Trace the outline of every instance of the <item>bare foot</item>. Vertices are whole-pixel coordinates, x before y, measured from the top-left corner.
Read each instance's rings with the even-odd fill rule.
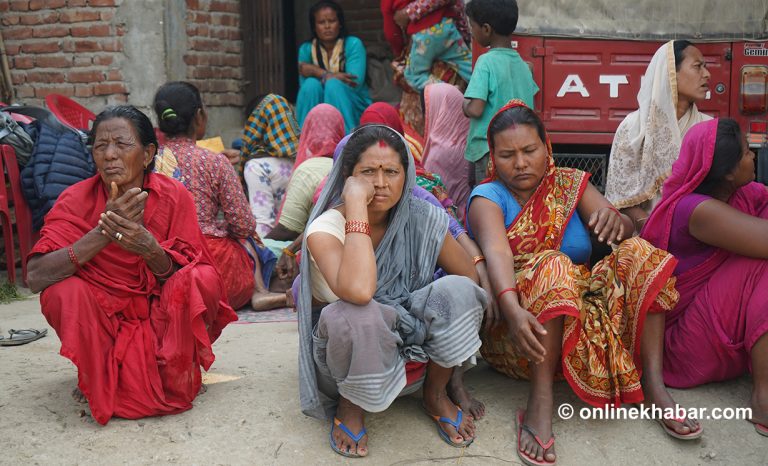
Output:
[[[435,393],[429,393],[425,390],[423,399],[424,407],[428,414],[435,416],[445,417],[451,419],[456,420],[459,408],[452,401],[445,390]],[[441,427],[450,437],[454,443],[462,443],[469,440],[474,439],[476,430],[473,418],[469,413],[464,413],[458,431],[453,425],[444,422],[440,422]]]
[[[665,386],[657,383],[643,383],[643,389],[645,393],[645,399],[643,405],[648,404],[653,405],[665,411],[668,409],[672,410],[676,410],[677,405],[667,390]],[[686,417],[683,423],[678,422],[673,419],[663,419],[662,422],[669,428],[681,435],[686,435],[700,430],[701,426],[696,418]]]
[[[78,387],[75,387],[73,391],[72,390],[71,395],[76,402],[81,403],[87,403],[87,400],[85,396]]]
[[[447,388],[447,392],[450,399],[466,413],[471,414],[475,420],[480,420],[485,414],[485,405],[480,401],[473,397],[464,384],[464,371],[457,367],[454,371]]]
[[[364,428],[364,411],[360,408],[341,396],[335,417],[345,425],[352,433],[357,434]],[[365,433],[356,445],[354,440],[335,424],[333,425],[332,436],[337,448],[341,451],[362,456],[366,456],[368,452],[367,447],[368,435]]]
[[[751,401],[752,416],[750,422],[763,425],[764,426],[768,426],[768,390],[764,393],[759,393],[758,390],[753,390]]]
[[[253,294],[251,301],[251,305],[254,311],[262,311],[274,309],[286,306],[286,293],[257,292]]]
[[[536,440],[532,432],[534,432],[545,444],[553,437],[552,426],[552,419],[553,401],[551,393],[542,395],[536,395],[530,393],[527,408],[523,422],[530,430],[522,429],[520,433],[519,449],[521,453],[539,462],[543,461],[550,462],[556,461],[556,456],[554,444],[545,450]]]
[[[199,388],[198,395],[201,395],[207,392],[207,387],[205,384],[201,383],[200,390]]]
[[[285,291],[286,297],[286,307],[292,308],[295,312],[296,310],[296,304],[294,300],[293,294],[293,290],[290,288]]]

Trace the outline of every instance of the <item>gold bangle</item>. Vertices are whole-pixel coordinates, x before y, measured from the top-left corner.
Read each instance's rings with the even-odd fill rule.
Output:
[[[296,257],[296,253],[295,253],[286,247],[282,249],[283,254],[293,258]]]
[[[476,255],[478,256],[473,256],[472,261],[473,259],[473,265],[477,265],[480,262],[485,261],[485,257],[482,255]]]

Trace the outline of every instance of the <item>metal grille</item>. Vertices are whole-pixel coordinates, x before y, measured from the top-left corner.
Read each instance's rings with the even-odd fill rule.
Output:
[[[605,183],[607,172],[607,154],[554,154],[555,164],[560,167],[566,167],[575,168],[587,172],[591,174],[590,182],[602,193],[604,193],[605,187]]]

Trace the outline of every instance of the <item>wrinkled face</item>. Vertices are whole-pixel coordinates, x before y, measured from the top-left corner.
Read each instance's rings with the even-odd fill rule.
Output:
[[[502,182],[510,189],[517,194],[530,194],[536,189],[546,173],[548,167],[549,155],[545,144],[538,135],[535,127],[528,125],[516,125],[508,128],[494,135],[494,161],[497,173]]]
[[[121,192],[131,188],[142,186],[145,167],[152,161],[155,149],[153,145],[146,147],[142,146],[137,131],[129,121],[123,118],[114,118],[101,122],[98,126],[93,145],[93,156],[98,171],[108,190],[112,182],[116,183]]]
[[[703,55],[699,49],[690,45],[683,52],[684,58],[677,73],[677,79],[678,99],[686,100],[692,102],[700,101],[706,98],[707,91],[709,90],[709,82],[711,75],[707,69],[705,60]]]
[[[377,212],[388,211],[398,203],[401,198],[406,176],[404,167],[397,151],[385,144],[377,143],[365,150],[361,155],[359,160],[355,166],[351,175],[365,179],[372,183],[374,187],[374,197],[369,206],[369,210]]]
[[[335,41],[338,37],[340,33],[341,25],[336,13],[331,7],[327,8],[323,8],[315,13],[315,31],[318,38],[321,42],[328,42]]]
[[[750,149],[746,139],[746,135],[742,133],[742,139],[741,143],[742,147],[742,155],[741,159],[734,169],[732,173],[734,184],[738,187],[743,186],[755,180],[755,153]]]

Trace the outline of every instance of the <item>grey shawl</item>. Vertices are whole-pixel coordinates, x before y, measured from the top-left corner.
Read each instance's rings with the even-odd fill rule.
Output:
[[[389,226],[375,252],[377,268],[377,289],[374,298],[377,302],[393,306],[398,312],[398,331],[404,343],[401,351],[406,359],[426,362],[426,355],[420,346],[424,341],[426,331],[423,323],[408,312],[411,298],[411,293],[429,284],[432,280],[439,253],[448,228],[448,216],[438,208],[411,196],[415,181],[415,167],[409,153],[409,162],[406,172],[406,180],[400,200],[390,213]],[[312,351],[312,304],[310,265],[306,241],[303,242],[300,269],[301,277],[298,300],[300,405],[303,413],[323,420],[331,416],[335,402],[319,392]],[[338,204],[345,182],[342,172],[342,163],[335,163],[317,203],[311,213],[307,226],[322,213]],[[348,150],[342,150],[339,161],[352,155]],[[399,137],[399,133],[385,126]],[[370,125],[356,131],[363,131]]]

